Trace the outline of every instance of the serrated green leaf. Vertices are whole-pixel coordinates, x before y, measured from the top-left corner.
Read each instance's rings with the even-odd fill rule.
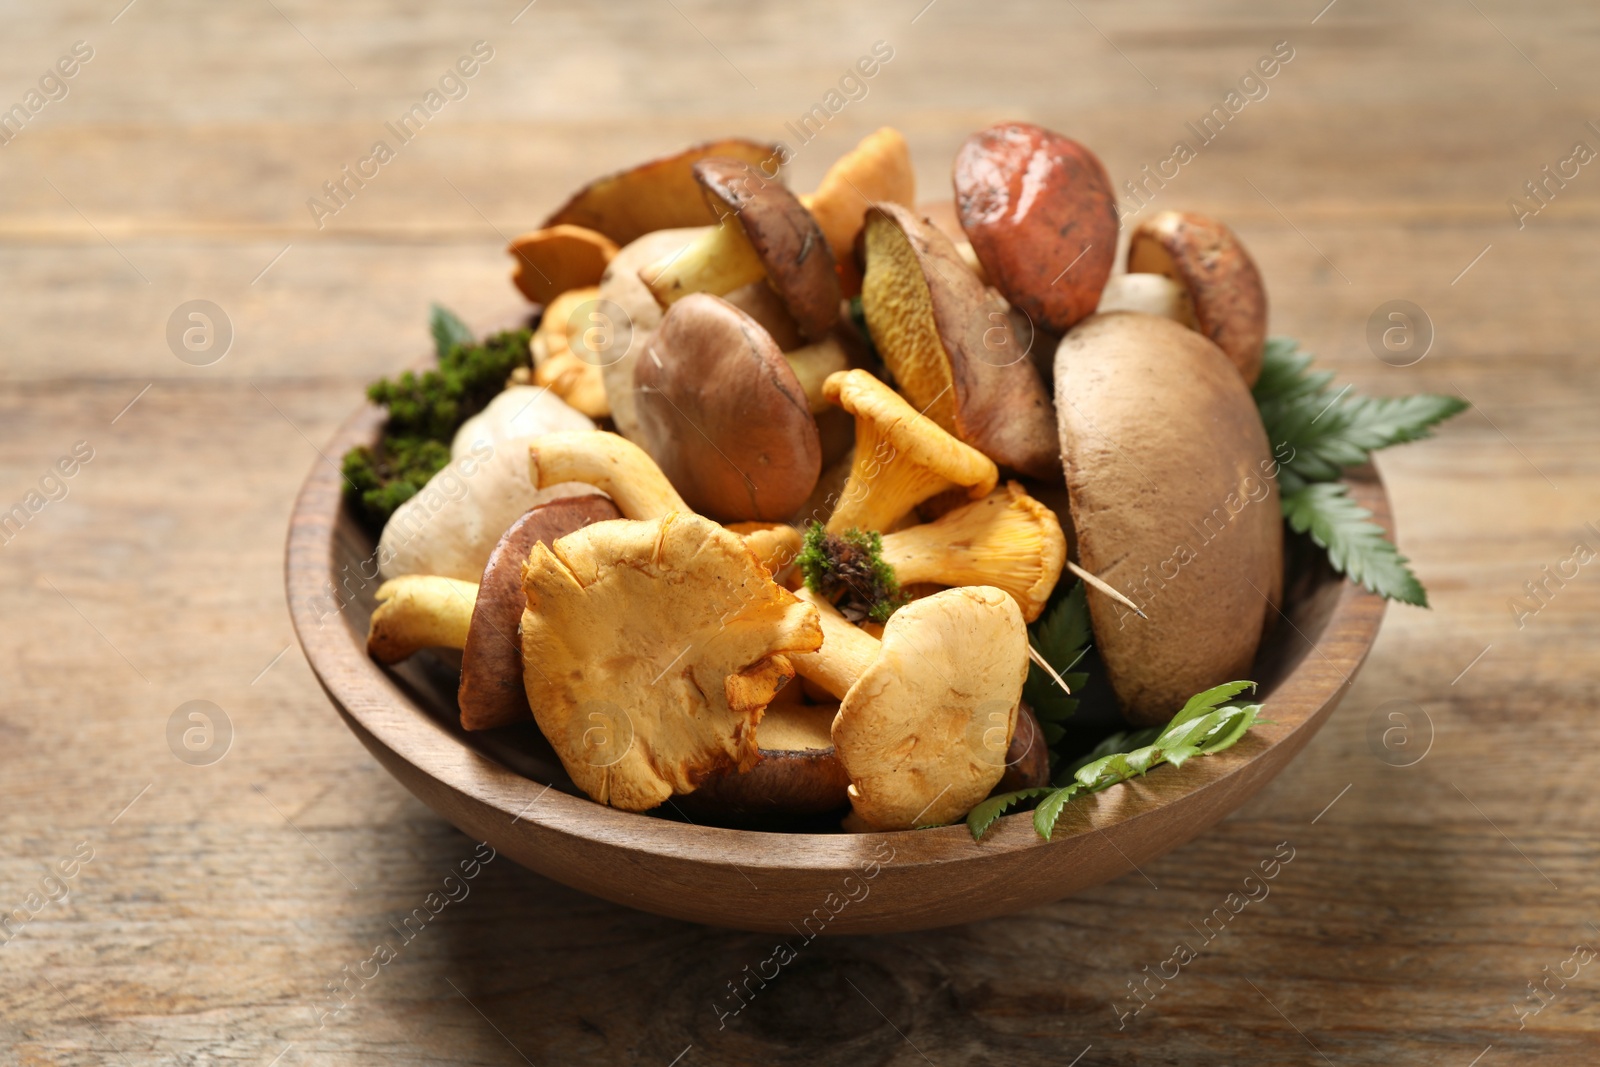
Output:
[[[970,833],[975,841],[979,840],[994,822],[1010,808],[1023,801],[1047,794],[1053,791],[1051,787],[1035,787],[998,795],[987,799],[971,810],[966,819]]]
[[[1070,672],[1086,651],[1092,636],[1083,583],[1077,582],[1061,596],[1054,598],[1043,614],[1029,629],[1029,639],[1035,649],[1062,677],[1074,692],[1088,682],[1087,674]],[[1036,664],[1030,663],[1022,697],[1042,722],[1063,722],[1075,712],[1079,700],[1066,692]]]
[[[1166,727],[1166,731],[1170,731],[1177,726],[1206,713],[1232,699],[1240,693],[1255,687],[1255,683],[1247,680],[1239,680],[1218,685],[1191,697]]]
[[[1372,514],[1353,500],[1342,483],[1321,483],[1307,486],[1282,498],[1285,515],[1293,530],[1309,534],[1314,542],[1327,551],[1334,569],[1381,596],[1422,607],[1428,607],[1426,592],[1394,545],[1387,539],[1381,527],[1371,521]]]
[[[454,313],[441,305],[435,303],[430,305],[430,317],[429,322],[430,332],[434,340],[438,356],[442,358],[457,346],[474,344],[475,338],[469,327]]]
[[[1064,806],[1081,790],[1078,785],[1068,785],[1051,792],[1035,809],[1033,822],[1036,831],[1044,840],[1049,841],[1055,825]]]

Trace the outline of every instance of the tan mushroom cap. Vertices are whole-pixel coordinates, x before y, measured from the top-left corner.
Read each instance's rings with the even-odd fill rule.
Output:
[[[621,247],[654,230],[712,225],[718,217],[707,205],[691,170],[696,162],[711,156],[731,157],[754,165],[762,163],[775,170],[779,152],[774,145],[736,138],[700,143],[668,157],[661,158],[591,181],[544,222],[545,229],[562,224],[576,225],[600,232]]]
[[[1213,341],[1234,364],[1247,385],[1253,386],[1260,373],[1267,328],[1267,298],[1259,270],[1240,240],[1221,222],[1192,212],[1162,211],[1140,223],[1131,234],[1128,255],[1128,272],[1161,274],[1177,282],[1187,291],[1197,329]]]
[[[536,720],[575,783],[596,801],[626,810],[648,810],[674,794],[689,793],[717,771],[752,768],[758,757],[756,729],[764,708],[793,673],[785,653],[814,650],[822,640],[814,609],[774,583],[740,538],[706,519],[682,512],[657,520],[600,522],[546,545],[534,545],[523,576],[528,605],[521,626],[527,696]]]
[[[904,830],[945,824],[960,818],[989,793],[1004,775],[1027,670],[1027,629],[1014,599],[999,589],[975,586],[945,590],[900,608],[887,622],[876,658],[845,695],[831,731],[835,748],[851,782],[849,794],[857,828],[874,830]]]
[[[1007,304],[966,267],[953,243],[930,222],[897,205],[875,205],[865,216],[866,269],[862,289],[862,308],[876,348],[907,400],[950,433],[1003,466],[1042,480],[1057,477],[1060,467],[1049,395],[1029,350],[1033,337],[1018,337]]]
[[[606,267],[619,250],[617,244],[602,233],[579,226],[562,224],[520,235],[512,239],[507,250],[514,260],[512,279],[519,290],[534,303],[547,305],[563,292],[597,285]]]
[[[1272,452],[1250,391],[1226,356],[1203,336],[1166,319],[1130,311],[1091,316],[1063,338],[1055,359],[1062,452],[1080,565],[1138,603],[1147,620],[1091,587],[1087,595],[1097,645],[1124,713],[1139,725],[1164,724],[1192,693],[1249,674],[1259,641],[1280,597],[1283,569],[1282,522]]]
[[[550,543],[591,523],[622,518],[610,499],[595,493],[542,503],[523,514],[504,533],[490,555],[479,584],[462,655],[458,704],[462,728],[469,730],[487,729],[530,719],[523,680],[523,668],[518,628],[527,603],[522,584],[522,570],[534,543]]]
[[[861,277],[854,256],[854,247],[869,206],[874,203],[894,203],[909,207],[915,204],[915,174],[907,142],[898,130],[885,126],[868,135],[831,166],[814,192],[799,198],[812,214],[828,242],[840,279],[842,296],[850,297],[859,292]]]
[[[948,434],[864,369],[832,374],[823,384],[826,397],[856,417],[856,446],[850,476],[826,526],[831,533],[854,527],[869,531],[885,532],[922,502],[953,487],[964,487],[973,499],[989,494],[998,481],[998,469],[990,458]]]
[[[1059,578],[1066,556],[1066,541],[1056,514],[1028,495],[1018,483],[1012,482],[983,498],[948,512],[933,521],[884,535],[882,558],[894,568],[897,580],[903,585],[931,583],[947,586],[981,585],[1001,588],[1016,599],[1026,622],[1037,620]]]
[[[635,369],[637,415],[643,445],[692,509],[723,521],[773,521],[789,517],[811,493],[821,469],[820,437],[805,392],[777,344],[753,318],[716,296],[699,292],[672,304]]]
[[[1058,335],[1094,311],[1115,260],[1119,226],[1115,193],[1102,163],[1088,148],[1055,132],[1028,123],[1003,123],[975,133],[959,148],[952,173],[961,223],[989,280],[1040,328]]]

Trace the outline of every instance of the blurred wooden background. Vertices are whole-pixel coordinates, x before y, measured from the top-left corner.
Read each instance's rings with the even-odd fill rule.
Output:
[[[1519,628],[1509,602],[1585,541],[1600,550],[1600,442],[1596,242],[1600,167],[1582,166],[1521,229],[1506,202],[1584,143],[1600,150],[1600,9],[1487,0],[1146,3],[940,0],[759,6],[702,0],[466,4],[95,0],[0,11],[0,106],[43,104],[0,151],[0,510],[64,488],[1,548],[0,867],[0,1062],[25,1064],[766,1063],[1062,1065],[1189,1063],[1585,1064],[1600,1058],[1600,966],[1572,972],[1575,945],[1600,946],[1596,845],[1597,566],[1584,567]],[[1155,200],[1227,219],[1256,253],[1272,292],[1274,323],[1363,390],[1462,392],[1478,406],[1435,441],[1383,454],[1403,546],[1431,591],[1433,611],[1393,608],[1371,661],[1328,728],[1264,795],[1207,836],[1124,880],[1031,914],[945,932],[815,944],[746,1010],[720,1023],[713,1006],[771,939],[682,925],[602,904],[496,860],[325,1026],[317,1009],[474,846],[390,781],[335,717],[294,645],[280,587],[285,516],[300,480],[367,380],[420,358],[430,299],[484,323],[517,306],[502,246],[590,176],[716,134],[779,137],[881,39],[894,57],[794,160],[794,184],[805,188],[860,135],[887,122],[911,139],[925,192],[946,190],[953,149],[970,130],[1002,118],[1032,119],[1092,145],[1119,183],[1157,161],[1280,40],[1295,56]],[[480,39],[494,57],[345,208],[318,230],[306,205]],[[1270,892],[1120,1030],[1130,982],[1152,969],[1282,841],[1296,851]],[[1377,359],[1365,336],[1375,309],[1402,298],[1423,308],[1437,334],[1425,359],[1401,369]],[[175,307],[212,300],[231,322],[232,347],[208,367],[177,360],[165,336]],[[191,699],[218,704],[233,734],[221,761],[189,766],[169,749],[168,720]],[[39,82],[80,41],[93,51],[70,80]],[[65,482],[41,481],[81,441],[94,455]],[[1411,733],[1381,738],[1395,708],[1410,709]]]

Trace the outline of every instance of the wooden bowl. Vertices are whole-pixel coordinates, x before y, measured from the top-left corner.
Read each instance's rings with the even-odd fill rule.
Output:
[[[1065,808],[1050,843],[1037,838],[1029,813],[1006,816],[976,843],[964,825],[893,834],[778,833],[710,827],[610,809],[577,793],[533,724],[468,734],[456,723],[455,677],[441,659],[421,654],[396,669],[379,668],[365,653],[365,637],[376,588],[374,543],[342,504],[340,474],[330,462],[315,463],[293,510],[287,549],[287,593],[295,628],[310,664],[343,720],[392,775],[463,832],[547,877],[629,907],[701,923],[802,936],[906,931],[963,923],[1037,906],[1114,878],[1195,837],[1240,806],[1286,766],[1335,708],[1375,640],[1385,602],[1334,575],[1320,552],[1290,548],[1283,615],[1263,646],[1254,670],[1271,724],[1256,726],[1235,748],[1074,801]],[[368,406],[353,414],[323,451],[329,458],[376,439],[383,412]],[[1388,527],[1388,502],[1376,473],[1368,469],[1349,480],[1354,496]]]

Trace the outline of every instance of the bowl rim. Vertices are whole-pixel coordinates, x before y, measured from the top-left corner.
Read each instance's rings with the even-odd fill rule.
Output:
[[[1179,777],[1137,779],[1095,794],[1097,818],[1068,816],[1083,805],[1069,805],[1049,842],[1035,834],[1030,810],[1002,816],[975,842],[964,820],[942,827],[910,831],[828,834],[739,829],[676,822],[612,808],[531,779],[461,741],[414,701],[400,682],[371,659],[338,608],[332,628],[316,602],[338,597],[333,569],[343,497],[341,472],[334,459],[353,446],[373,442],[384,418],[381,408],[365,403],[342,423],[309,473],[294,503],[286,547],[286,592],[296,636],[318,681],[347,725],[382,760],[383,749],[457,796],[558,835],[670,860],[738,866],[754,870],[852,871],[885,842],[894,850],[896,866],[916,866],[1049,848],[1081,836],[1152,818],[1163,808],[1210,793],[1225,794],[1236,776],[1277,746],[1290,746],[1284,762],[1302,747],[1346,692],[1374,642],[1387,603],[1383,599],[1336,574],[1337,596],[1316,642],[1301,633],[1310,648],[1269,693],[1256,694],[1271,705],[1266,718],[1229,751],[1188,763]],[[1391,510],[1382,480],[1371,466],[1350,473],[1344,480],[1354,496],[1392,536]],[[1336,662],[1321,649],[1335,643],[1343,656]],[[1196,836],[1211,824],[1201,823],[1187,837]],[[1294,625],[1279,608],[1280,624]]]

